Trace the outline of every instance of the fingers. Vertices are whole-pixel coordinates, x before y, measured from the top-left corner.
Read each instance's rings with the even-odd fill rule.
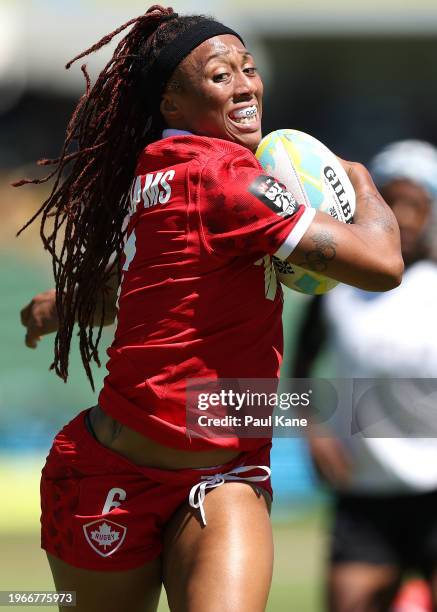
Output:
[[[32,309],[34,305],[34,299],[28,305],[21,310],[20,314],[21,324],[27,328],[25,336],[25,345],[29,348],[35,349],[37,346],[41,338],[40,332],[36,328],[33,320]]]
[[[25,345],[29,348],[35,349],[43,336],[55,332],[58,328],[58,321],[56,307],[56,293],[55,289],[51,289],[38,294],[20,311],[20,316],[21,324],[26,328],[25,341]]]
[[[374,182],[367,168],[362,163],[348,161],[338,158],[348,175],[349,180],[350,180],[358,198],[361,192],[377,192]]]
[[[319,438],[311,440],[311,453],[319,474],[332,485],[337,486],[346,485],[350,479],[351,475],[351,462],[350,458],[341,444],[336,438]]]
[[[20,315],[21,322],[23,326],[27,326],[28,324],[30,314],[33,304],[33,299],[28,305],[21,310]]]
[[[348,175],[348,177],[353,170],[353,162],[348,161],[341,158],[338,155],[336,156],[339,161]]]
[[[38,343],[41,339],[41,335],[40,335],[33,329],[28,329],[25,336],[25,344],[28,348],[32,348],[33,349],[37,348]]]

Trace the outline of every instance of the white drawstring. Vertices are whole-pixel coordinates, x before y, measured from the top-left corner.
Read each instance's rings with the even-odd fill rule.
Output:
[[[267,480],[271,474],[271,469],[267,466],[240,466],[226,473],[219,473],[211,475],[201,476],[202,481],[197,483],[191,488],[189,496],[189,503],[192,508],[200,510],[201,517],[204,525],[208,524],[207,523],[203,504],[205,499],[207,489],[215,488],[222,485],[227,481],[236,481],[259,482]],[[249,477],[239,476],[239,474],[249,472],[256,469],[262,470],[267,474],[263,475]],[[196,498],[197,493],[197,502]]]

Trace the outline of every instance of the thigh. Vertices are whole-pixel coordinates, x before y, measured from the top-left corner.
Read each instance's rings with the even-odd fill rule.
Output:
[[[367,563],[353,562],[349,563],[341,563],[332,565],[328,573],[328,609],[332,612],[386,612],[395,596],[401,582],[401,572],[397,566],[387,565],[379,565]]]
[[[161,562],[160,558],[133,570],[105,572],[101,571],[87,570],[75,567],[48,553],[47,555],[57,591],[76,591],[76,612],[99,612],[103,610],[107,612],[120,612],[120,610],[128,610],[132,612],[156,612],[161,588]],[[64,611],[72,610],[68,607],[61,606],[59,610]]]
[[[270,500],[268,494],[247,483],[229,482],[207,493],[204,504],[208,525],[202,526],[196,513],[185,503],[168,523],[165,534],[163,558],[163,577],[170,608],[174,612],[264,612],[270,587],[273,563],[273,546],[271,525],[269,516]]]
[[[153,612],[156,608],[161,585],[160,530],[157,520],[157,505],[162,487],[129,461],[108,450],[93,438],[85,427],[84,413],[80,413],[56,436],[42,473],[41,484],[41,544],[47,554],[57,590],[76,590],[78,612],[131,610]]]
[[[331,536],[331,560],[327,579],[329,610],[333,612],[377,612],[387,610],[395,595],[400,582],[403,565],[402,542],[398,534],[397,516],[394,510],[394,500],[366,497],[338,496],[335,503]]]

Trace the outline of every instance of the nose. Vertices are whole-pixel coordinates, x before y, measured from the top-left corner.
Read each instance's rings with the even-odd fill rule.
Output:
[[[249,100],[253,97],[257,89],[257,84],[255,78],[248,75],[241,70],[236,72],[234,79],[234,98],[238,100],[242,98]]]

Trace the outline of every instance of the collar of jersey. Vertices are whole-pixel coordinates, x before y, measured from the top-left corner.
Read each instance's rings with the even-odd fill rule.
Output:
[[[165,128],[167,129],[164,129],[162,134],[162,138],[166,138],[176,136],[188,135],[192,135],[192,133],[188,131],[170,128]]]

